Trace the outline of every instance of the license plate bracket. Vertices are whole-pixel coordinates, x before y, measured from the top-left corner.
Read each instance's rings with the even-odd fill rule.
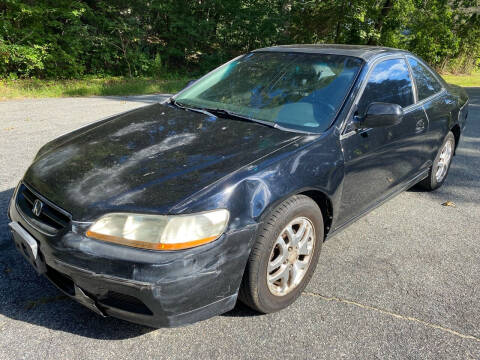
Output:
[[[15,245],[18,251],[26,258],[39,274],[42,274],[46,272],[46,265],[43,259],[43,257],[40,251],[38,241],[33,238],[21,225],[16,222],[10,222],[9,225]]]

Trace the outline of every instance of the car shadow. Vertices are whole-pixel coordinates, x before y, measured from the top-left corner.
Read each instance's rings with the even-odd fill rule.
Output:
[[[264,314],[257,312],[256,311],[251,309],[239,301],[236,302],[235,308],[221,315],[221,316],[228,317],[250,317],[263,316]]]

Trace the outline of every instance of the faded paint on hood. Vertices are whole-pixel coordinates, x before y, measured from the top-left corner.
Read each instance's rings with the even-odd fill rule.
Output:
[[[107,212],[116,211],[133,211],[151,213],[166,213],[175,204],[221,178],[251,162],[272,152],[299,136],[295,133],[287,132],[250,122],[213,117],[195,112],[181,110],[168,105],[156,104],[113,117],[110,119],[74,132],[48,144],[27,171],[24,180],[45,197],[72,214],[74,221],[90,221]]]

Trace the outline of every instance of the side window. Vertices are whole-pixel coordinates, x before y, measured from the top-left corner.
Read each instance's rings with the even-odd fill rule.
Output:
[[[442,89],[441,85],[430,71],[422,64],[414,58],[408,57],[408,60],[411,67],[413,75],[415,79],[418,95],[418,100],[420,101],[438,92]]]
[[[373,102],[381,102],[397,104],[403,107],[413,104],[414,100],[412,86],[412,82],[406,62],[402,59],[390,59],[377,64],[371,73],[362,96],[358,104],[358,114],[364,115],[368,107]]]

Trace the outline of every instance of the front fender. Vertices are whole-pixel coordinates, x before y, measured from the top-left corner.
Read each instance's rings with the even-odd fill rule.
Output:
[[[306,136],[265,158],[255,161],[184,202],[177,205],[171,209],[171,213],[183,213],[201,211],[218,208],[227,208],[230,212],[230,223],[227,231],[233,231],[251,225],[257,225],[270,210],[289,197],[293,195],[309,191],[317,191],[322,193],[330,200],[335,220],[337,206],[340,200],[344,174],[344,163],[338,137],[332,131],[321,135]]]

